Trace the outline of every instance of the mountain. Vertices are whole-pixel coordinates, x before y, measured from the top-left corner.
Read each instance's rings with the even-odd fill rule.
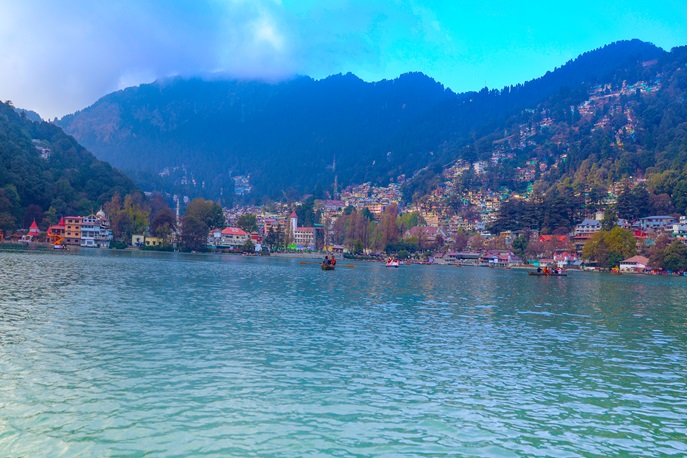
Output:
[[[96,210],[116,192],[124,195],[136,189],[134,182],[107,163],[100,161],[54,124],[30,121],[26,115],[18,114],[10,104],[0,103],[0,229],[11,231],[18,227],[28,227],[34,217],[43,229],[50,223],[56,223],[60,216],[68,214],[87,214]]]
[[[24,117],[31,121],[38,122],[43,122],[43,120],[40,116],[39,114],[34,111],[20,108],[15,108],[15,110],[19,115]]]
[[[498,122],[484,125],[464,147],[458,158],[449,164],[433,163],[404,184],[405,198],[445,216],[482,214],[482,221],[489,221],[491,214],[479,205],[486,202],[500,208],[499,216],[490,229],[495,233],[526,228],[551,231],[561,228],[569,229],[598,210],[612,208],[620,218],[631,220],[652,215],[687,214],[687,47],[678,47],[653,59],[630,63],[603,78],[566,88]]]
[[[236,182],[255,199],[280,197],[286,194],[330,191],[335,176],[331,166],[336,159],[336,175],[342,185],[371,181],[384,184],[403,174],[410,176],[432,163],[444,165],[458,159],[475,160],[479,154],[474,147],[475,140],[500,128],[512,117],[564,91],[577,91],[612,78],[632,78],[642,70],[641,63],[661,57],[666,52],[648,43],[632,40],[612,44],[584,54],[536,80],[502,89],[456,94],[421,73],[404,74],[399,79],[367,83],[351,74],[331,76],[322,80],[300,77],[275,84],[254,81],[212,80],[174,78],[123,90],[107,95],[88,108],[60,120],[57,124],[101,158],[127,171],[146,187],[161,187],[213,198],[234,193],[236,176],[244,177]]]

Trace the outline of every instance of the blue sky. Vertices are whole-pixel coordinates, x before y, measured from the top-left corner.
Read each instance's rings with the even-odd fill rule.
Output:
[[[276,80],[303,73],[319,79],[330,74],[352,72],[367,81],[394,78],[407,71],[422,71],[457,92],[519,83],[539,76],[582,53],[617,40],[638,38],[668,49],[687,44],[687,3],[683,0],[650,2],[631,0],[611,2],[597,1],[553,2],[394,0],[217,0],[161,1],[24,0],[0,2],[0,98],[39,112],[43,117],[61,116],[83,108],[111,91],[169,76],[222,73],[232,77]]]

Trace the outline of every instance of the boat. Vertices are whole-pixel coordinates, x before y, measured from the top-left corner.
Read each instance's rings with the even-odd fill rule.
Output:
[[[399,266],[399,261],[397,260],[388,260],[385,266],[388,267],[393,267],[398,268]]]
[[[329,265],[323,262],[322,264],[321,262],[321,269],[327,271],[331,271],[335,270],[335,266],[331,265]]]
[[[532,271],[528,272],[528,275],[533,276],[547,276],[554,277],[567,276],[567,273],[562,273],[558,274],[551,272],[552,273],[539,272],[535,271]]]

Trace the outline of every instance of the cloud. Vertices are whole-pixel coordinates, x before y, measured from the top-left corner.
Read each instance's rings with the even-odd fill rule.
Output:
[[[288,37],[282,31],[279,19],[283,7],[276,1],[207,1],[157,2],[150,0],[115,2],[30,0],[19,2],[0,2],[0,99],[12,99],[15,105],[35,110],[45,117],[60,116],[83,108],[105,94],[130,85],[148,82],[161,77],[218,72],[241,77],[281,77],[293,72]]]
[[[441,0],[180,0],[126,0],[104,1],[78,0],[0,1],[0,98],[52,118],[84,108],[107,93],[126,87],[176,75],[208,75],[277,80],[298,73],[319,78],[349,70],[368,81],[397,77],[402,72],[422,71],[458,91],[480,89],[485,82],[494,87],[521,82],[542,74],[578,54],[619,39],[638,37],[667,47],[683,44],[687,31],[687,12],[679,1],[657,8],[638,0],[608,6],[591,16],[587,12],[600,6],[594,0],[582,0],[574,8],[564,4],[553,8],[495,0],[491,2],[448,2]]]

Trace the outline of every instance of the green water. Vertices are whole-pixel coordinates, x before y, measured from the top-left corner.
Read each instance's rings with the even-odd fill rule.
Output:
[[[524,271],[438,266],[405,266],[396,270],[365,262],[327,272],[292,259],[97,251],[58,253],[26,250],[0,253],[0,456],[385,456],[450,455],[487,456],[687,456],[687,278],[572,273],[568,278],[528,277]]]

